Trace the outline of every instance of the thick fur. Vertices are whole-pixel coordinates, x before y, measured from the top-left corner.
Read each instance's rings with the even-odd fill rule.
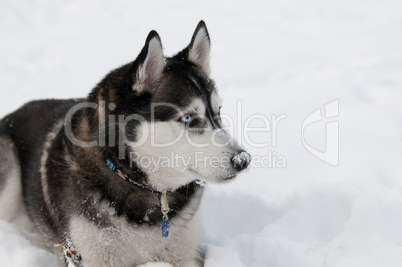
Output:
[[[135,266],[149,262],[166,262],[176,266],[203,266],[198,250],[198,207],[204,190],[196,180],[208,182],[224,182],[233,178],[249,164],[249,157],[239,157],[236,161],[230,160],[244,152],[220,126],[220,100],[212,80],[208,78],[209,71],[210,40],[205,24],[202,20],[197,27],[189,46],[171,58],[164,58],[160,38],[154,30],[150,33],[137,59],[109,73],[92,91],[86,99],[58,100],[47,100],[30,102],[0,121],[0,204],[13,202],[17,204],[16,208],[0,213],[1,218],[11,221],[16,217],[19,210],[26,209],[30,219],[43,236],[44,243],[50,250],[55,244],[62,243],[75,246],[88,266]],[[167,157],[173,153],[186,159],[181,166],[146,166],[141,159]],[[164,240],[161,236],[162,213],[160,195],[155,192],[166,192],[169,206],[170,236]],[[106,166],[106,160],[110,160],[125,174],[138,183],[145,183],[152,191],[126,182]],[[199,164],[195,161],[194,153],[200,153],[207,158],[214,157],[230,159],[215,167]],[[193,119],[188,123],[184,123],[181,118],[188,113]],[[154,146],[171,142],[170,145]]]

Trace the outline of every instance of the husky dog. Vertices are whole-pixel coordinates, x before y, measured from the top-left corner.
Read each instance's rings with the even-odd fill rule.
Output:
[[[172,57],[164,57],[160,36],[154,31],[150,32],[142,50],[135,60],[112,71],[95,87],[85,99],[32,101],[0,120],[0,202],[2,219],[14,220],[19,210],[25,210],[49,249],[58,243],[61,248],[52,248],[56,254],[64,251],[66,264],[97,267],[104,266],[135,266],[150,262],[164,262],[176,266],[204,266],[198,248],[199,213],[198,209],[203,192],[203,182],[222,183],[232,179],[250,164],[250,155],[240,147],[221,126],[220,110],[221,104],[214,83],[209,77],[210,38],[205,23],[200,21],[188,46]],[[17,205],[13,211],[10,201]],[[20,201],[14,201],[20,195]]]

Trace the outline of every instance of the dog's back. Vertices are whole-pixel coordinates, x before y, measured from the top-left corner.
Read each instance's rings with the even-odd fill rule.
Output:
[[[66,113],[78,101],[74,100],[42,100],[29,102],[14,112],[3,118],[0,122],[0,203],[1,208],[0,212],[0,219],[18,223],[25,212],[25,206],[31,220],[41,227],[43,227],[42,219],[37,212],[33,213],[29,211],[43,210],[45,206],[43,200],[41,181],[36,178],[40,177],[40,167],[41,155],[46,136],[52,129],[54,124],[63,119]]]

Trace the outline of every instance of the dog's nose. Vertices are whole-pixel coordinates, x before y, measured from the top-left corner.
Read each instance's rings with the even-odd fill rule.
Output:
[[[247,168],[251,161],[251,156],[248,152],[244,151],[240,151],[239,153],[233,156],[231,160],[234,168],[238,171],[241,171]]]

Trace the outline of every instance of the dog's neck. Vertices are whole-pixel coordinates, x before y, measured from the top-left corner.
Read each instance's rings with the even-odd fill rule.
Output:
[[[157,190],[153,188],[148,184],[144,181],[140,182],[138,182],[134,180],[117,167],[113,162],[108,159],[107,158],[106,163],[107,167],[111,170],[115,172],[118,176],[127,182],[143,189],[150,190],[148,191],[161,193],[163,192]]]

